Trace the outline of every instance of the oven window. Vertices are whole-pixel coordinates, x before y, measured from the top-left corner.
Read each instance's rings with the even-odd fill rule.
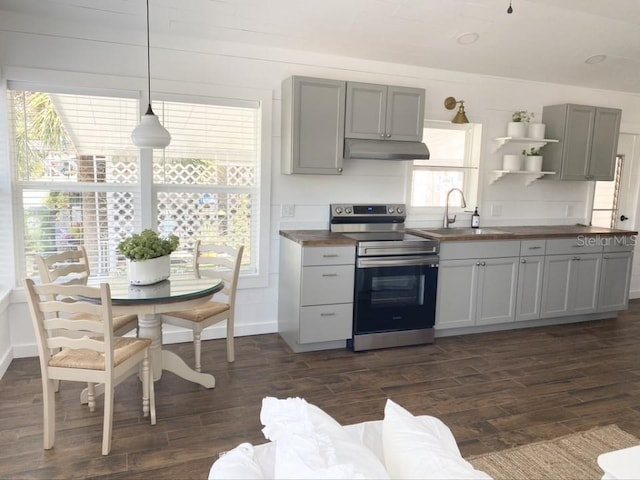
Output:
[[[374,276],[371,280],[371,306],[375,308],[396,307],[419,305],[423,305],[424,295],[424,275],[393,275],[391,276]]]

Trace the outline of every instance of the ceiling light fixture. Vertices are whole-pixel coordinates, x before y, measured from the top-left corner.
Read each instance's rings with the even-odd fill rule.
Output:
[[[148,89],[148,107],[146,112],[141,118],[141,123],[132,131],[131,138],[134,145],[140,148],[158,148],[163,149],[168,146],[171,140],[171,136],[167,129],[163,127],[158,118],[154,113],[151,106],[150,48],[149,21],[149,0],[146,0],[146,17],[147,23],[146,27],[147,37],[147,67]]]
[[[590,56],[586,60],[585,58],[585,63],[590,64],[598,64],[604,62],[607,58],[607,56],[603,54],[598,54]]]
[[[447,97],[444,102],[445,109],[451,110],[455,108],[457,104],[460,104],[458,111],[452,120],[451,123],[461,124],[470,123],[466,116],[464,108],[464,100],[457,101],[454,97]]]
[[[513,9],[511,4],[511,0],[510,0],[508,10],[507,8],[507,13],[510,14],[514,13],[513,12]]]
[[[459,44],[464,45],[469,45],[475,43],[479,38],[479,34],[475,32],[471,32],[467,33],[464,33],[460,35],[456,38],[456,42]]]

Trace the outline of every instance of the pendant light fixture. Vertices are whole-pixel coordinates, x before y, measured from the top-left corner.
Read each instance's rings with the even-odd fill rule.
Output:
[[[163,127],[158,118],[154,113],[151,106],[150,48],[149,23],[149,0],[146,0],[146,16],[147,22],[146,26],[147,36],[147,64],[148,86],[148,107],[146,112],[141,118],[141,123],[132,131],[131,138],[134,145],[140,148],[158,148],[163,149],[168,146],[171,140],[171,136],[167,129]]]

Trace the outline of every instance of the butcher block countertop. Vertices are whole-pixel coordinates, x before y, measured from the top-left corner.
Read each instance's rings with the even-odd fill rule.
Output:
[[[470,228],[451,228],[447,229],[435,228],[407,228],[405,232],[438,240],[442,242],[459,241],[508,240],[521,240],[551,238],[570,238],[576,236],[625,236],[638,235],[636,231],[589,226],[573,225],[559,225],[553,226],[546,225],[542,226],[516,226],[482,227],[479,234],[475,232]],[[356,241],[342,234],[325,230],[280,230],[280,235],[304,246],[340,246],[355,245]]]
[[[471,228],[427,229],[405,229],[409,233],[442,241],[515,240],[543,239],[552,238],[569,238],[577,236],[625,236],[638,235],[636,231],[590,226],[574,225],[557,225],[553,226],[546,225],[542,226],[513,226],[485,227],[478,229],[481,233],[477,234]]]
[[[327,230],[280,230],[280,235],[304,246],[344,246],[355,245],[356,241],[339,233],[331,232]]]

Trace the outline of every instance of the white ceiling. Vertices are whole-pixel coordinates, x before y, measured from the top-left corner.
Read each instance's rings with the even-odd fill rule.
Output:
[[[151,34],[177,35],[184,38],[220,40],[317,52],[475,73],[640,93],[640,0],[512,0],[513,14],[507,14],[508,0],[151,0]],[[81,24],[87,28],[145,31],[145,0],[0,0],[0,10],[52,18],[61,26],[70,22]],[[460,35],[475,32],[479,37],[475,43],[466,45],[456,42]],[[584,60],[595,55],[607,56],[602,63],[588,64]]]

